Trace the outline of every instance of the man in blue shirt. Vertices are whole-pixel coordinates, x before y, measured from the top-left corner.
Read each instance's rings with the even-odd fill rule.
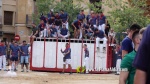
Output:
[[[52,26],[50,30],[51,32],[50,36],[53,38],[56,38],[57,36],[57,30],[54,24],[52,24]]]
[[[82,10],[81,9],[80,14],[77,15],[77,16],[78,21],[80,19],[84,20],[85,18],[84,10]]]
[[[16,67],[18,64],[18,59],[19,51],[20,51],[18,46],[16,41],[14,44],[14,46],[13,44],[10,48],[10,53],[11,57],[10,60],[11,58],[10,67],[11,67],[12,63],[15,62],[14,67],[14,71],[17,71]],[[10,69],[11,69],[12,68],[10,68]]]
[[[104,12],[100,12],[99,19],[98,17],[99,30],[103,30],[101,31],[105,32],[105,28],[107,24],[106,16],[102,13]]]
[[[64,39],[69,37],[69,33],[68,29],[67,29],[65,24],[64,24],[62,30],[61,28],[59,36],[60,38],[64,38]]]
[[[71,61],[71,49],[69,43],[66,43],[66,48],[63,52],[62,48],[61,51],[63,54],[64,55],[63,60],[64,61],[63,68],[63,72],[62,70],[61,74],[64,74],[66,66],[68,63],[68,68],[70,68],[70,74],[72,74],[72,70]]]
[[[8,71],[6,69],[6,46],[4,41],[2,40],[0,44],[0,71],[2,68],[2,64],[3,66],[4,71]]]
[[[67,29],[68,29],[68,21],[69,17],[67,13],[65,12],[63,11],[65,10],[61,10],[60,19],[61,17],[62,23],[63,24],[65,24]]]
[[[103,53],[106,49],[107,44],[106,46],[107,42],[107,40],[105,36],[106,36],[102,30],[95,29],[95,35],[94,35],[96,38],[96,43],[97,51],[101,51],[102,51],[102,50],[100,50],[99,45],[100,45],[100,41],[104,41],[103,42],[102,46],[103,45]]]
[[[81,18],[80,20],[76,20],[72,23],[74,34],[74,38],[79,38],[80,33],[81,25],[83,21]]]
[[[46,27],[46,25],[42,19],[40,22],[40,25],[38,26],[40,31],[40,37],[46,37],[47,32]]]
[[[27,73],[28,71],[29,67],[28,69],[29,60],[29,56],[28,47],[29,47],[26,43],[26,41],[23,41],[23,45],[20,47],[21,57],[21,67],[22,71],[20,72],[24,72],[23,65],[25,60],[26,68]]]
[[[97,18],[95,14],[96,13],[92,13],[90,19],[89,18],[90,25],[93,25],[96,29],[97,27]]]
[[[122,51],[122,58],[127,54],[133,51],[133,45],[132,40],[132,36],[135,31],[138,31],[142,28],[137,24],[133,24],[130,28],[130,30],[128,36],[123,39],[121,47]]]

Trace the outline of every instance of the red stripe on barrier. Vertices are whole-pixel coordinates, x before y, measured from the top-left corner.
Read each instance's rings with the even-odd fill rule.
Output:
[[[82,72],[82,61],[83,57],[82,59],[83,53],[83,40],[82,38],[82,42],[81,51],[81,70],[80,68],[81,71],[79,72]]]
[[[45,42],[46,44],[45,39],[44,37],[44,51],[43,62],[43,68],[45,64]]]
[[[95,71],[95,59],[96,47],[96,39],[94,39],[94,59],[93,68]]]
[[[56,69],[57,67],[57,63],[58,51],[58,39],[57,37],[56,48]]]
[[[30,70],[32,70],[32,53],[33,47],[33,43],[31,43],[31,48],[30,53],[31,51],[30,56]],[[31,38],[30,39],[31,41]],[[33,40],[33,42],[34,42],[34,41]]]

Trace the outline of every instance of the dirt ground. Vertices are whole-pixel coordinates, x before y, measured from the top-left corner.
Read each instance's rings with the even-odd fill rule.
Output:
[[[17,71],[17,77],[3,77],[4,73],[5,74],[7,73],[3,71],[0,71],[0,84],[118,84],[118,78],[120,77],[113,74],[79,74],[75,73],[71,75],[67,74],[69,73],[63,74],[48,72],[35,72],[37,71],[23,72]]]

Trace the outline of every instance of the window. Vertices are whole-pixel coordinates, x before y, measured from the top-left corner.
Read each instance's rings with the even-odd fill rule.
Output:
[[[13,12],[11,11],[4,11],[4,25],[13,25]]]

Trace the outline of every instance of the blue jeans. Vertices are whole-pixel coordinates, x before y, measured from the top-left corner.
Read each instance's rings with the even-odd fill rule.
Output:
[[[26,64],[29,63],[29,56],[21,56],[21,64],[26,63]]]

